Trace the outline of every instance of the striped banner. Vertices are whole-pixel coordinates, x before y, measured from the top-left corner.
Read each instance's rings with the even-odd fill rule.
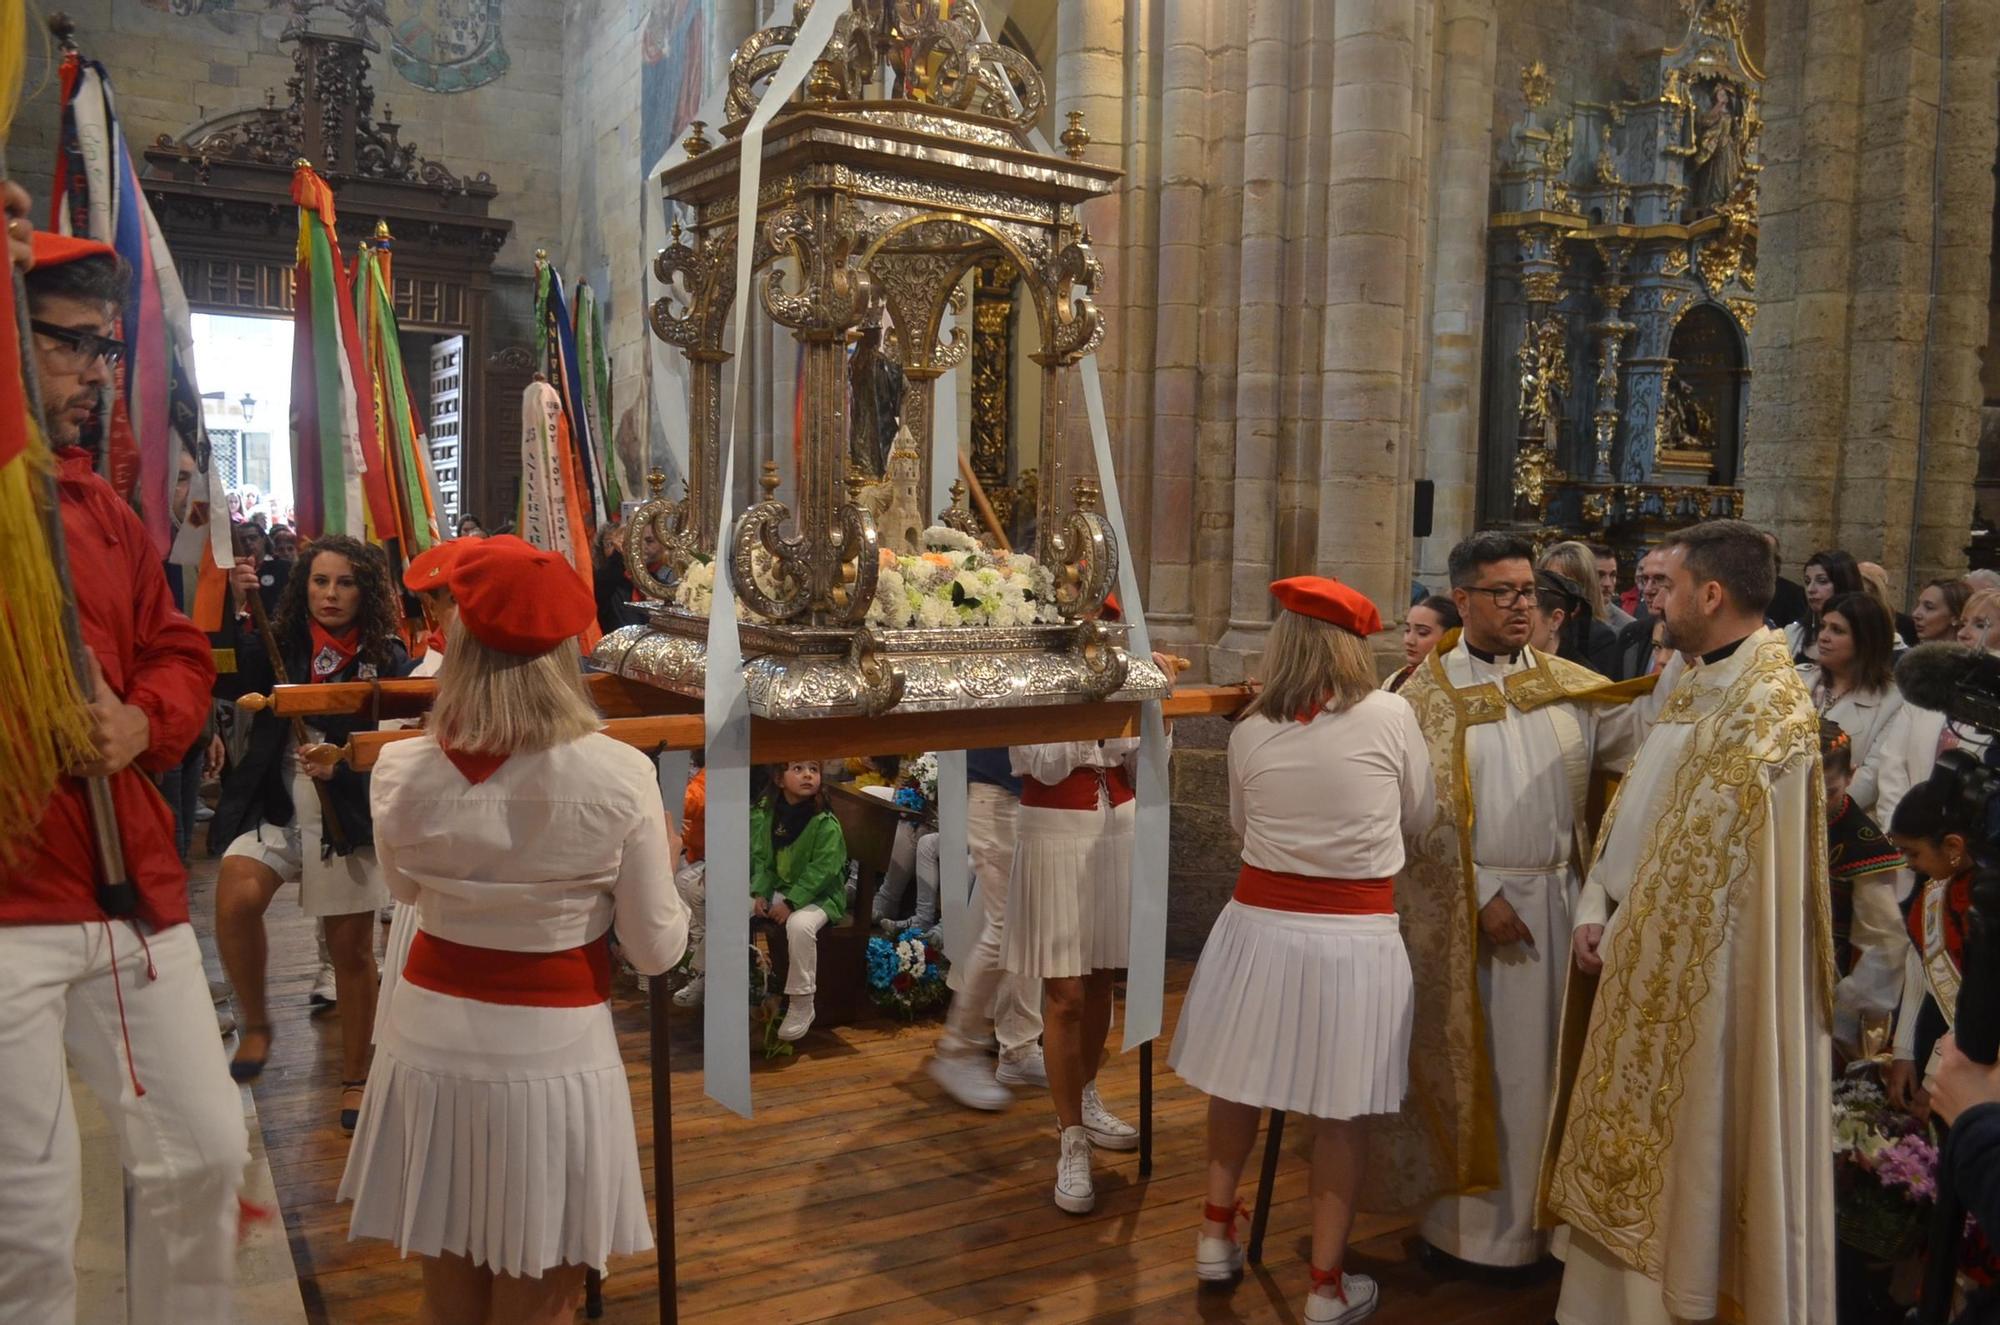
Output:
[[[62,134],[52,198],[52,229],[111,244],[130,269],[132,283],[121,332],[127,348],[120,385],[106,404],[106,478],[140,511],[161,555],[180,565],[218,567],[232,563],[226,492],[219,467],[212,463],[195,370],[190,312],[172,257],[144,195],[132,155],[117,118],[113,88],[102,66],[70,51],[61,69]],[[179,460],[184,451],[195,465],[187,510],[173,509]]]
[[[366,398],[381,446],[390,524],[377,529],[385,543],[394,543],[394,554],[405,562],[440,541],[435,482],[427,439],[413,404],[400,346],[399,327],[393,305],[390,238],[380,232],[373,244],[363,243],[354,270],[354,290],[362,360],[366,367]]]
[[[586,584],[594,587],[593,560],[582,494],[572,478],[577,466],[567,418],[557,391],[546,381],[537,380],[525,387],[522,399],[521,502],[517,517],[519,536],[531,545],[558,553],[570,561]],[[602,634],[594,620],[578,640],[587,654]]]
[[[540,371],[558,394],[571,442],[572,478],[581,499],[586,523],[586,540],[607,517],[605,482],[599,463],[593,416],[585,406],[575,333],[561,278],[543,255],[537,254],[536,323],[539,330]]]
[[[295,323],[292,398],[292,449],[297,530],[302,540],[333,533],[377,541],[397,529],[372,409],[361,409],[357,384],[369,380],[359,338],[352,287],[339,250],[332,192],[310,167],[302,165],[295,171],[292,196],[300,211],[294,290]]]
[[[612,422],[611,372],[604,346],[604,328],[601,305],[588,282],[578,282],[573,330],[578,364],[581,395],[579,412],[587,419],[596,448],[605,491],[605,510],[615,519],[633,485],[624,471],[616,445]]]

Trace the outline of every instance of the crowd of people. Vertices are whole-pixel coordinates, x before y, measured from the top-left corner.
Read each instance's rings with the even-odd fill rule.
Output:
[[[1420,594],[1404,614],[1403,665],[1377,684],[1375,603],[1331,577],[1281,579],[1255,696],[1229,738],[1229,810],[1243,864],[1190,981],[1168,1062],[1210,1100],[1197,1281],[1240,1278],[1238,1188],[1266,1108],[1311,1120],[1309,1322],[1348,1325],[1376,1310],[1379,1287],[1346,1263],[1358,1209],[1411,1212],[1436,1273],[1523,1272],[1562,1258],[1561,1323],[1834,1319],[1830,1083],[1872,1021],[1891,1032],[1890,1098],[1917,1117],[1992,1119],[2000,1081],[1951,1045],[1976,828],[1926,782],[1940,753],[1976,738],[1903,701],[1891,678],[1896,653],[1920,639],[2000,651],[2000,577],[1932,580],[1901,615],[1878,569],[1829,549],[1783,580],[1775,540],[1736,520],[1679,530],[1640,557],[1628,592],[1609,549],[1480,532],[1451,550],[1446,592]],[[567,1321],[585,1269],[652,1246],[630,1096],[607,1000],[618,961],[650,979],[687,964],[680,1004],[700,1002],[706,786],[697,774],[674,824],[650,758],[605,736],[583,680],[578,634],[624,621],[632,589],[601,573],[594,593],[563,558],[467,521],[395,578],[379,547],[242,526],[223,636],[208,640],[178,610],[146,529],[94,472],[82,433],[116,362],[125,273],[105,245],[39,233],[25,240],[36,366],[92,673],[95,756],[75,773],[109,779],[137,907],[114,912],[101,899],[83,783],[65,780],[23,855],[0,872],[0,1321],[72,1319],[79,1191],[66,1062],[112,1112],[129,1181],[133,1320],[227,1321],[246,1138],[235,1082],[257,1081],[273,1049],[265,914],[288,883],[322,935],[340,1027],[340,1096],[327,1109],[353,1139],[341,1188],[353,1231],[421,1256],[428,1321]],[[1071,1214],[1094,1208],[1093,1152],[1138,1145],[1097,1087],[1129,935],[1136,740],[1099,740],[972,751],[967,802],[977,923],[928,1073],[959,1104],[998,1110],[1023,1086],[1044,1090],[1055,1121],[1053,1203]],[[813,1031],[820,934],[849,908],[847,848],[817,760],[769,768],[749,820],[751,913],[789,948],[780,1041]],[[335,757],[374,714],[293,720],[228,704],[240,693],[416,674],[438,682],[420,737],[386,746],[371,774]],[[203,772],[215,773],[216,939],[241,1025],[226,1059],[190,921],[185,867]],[[936,920],[937,838],[913,831],[905,860],[915,914],[894,897],[876,920]],[[375,922],[387,912],[387,959],[377,973]]]

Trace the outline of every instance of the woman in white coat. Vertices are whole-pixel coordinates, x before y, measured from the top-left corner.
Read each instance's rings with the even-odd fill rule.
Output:
[[[1821,716],[1836,723],[1850,737],[1855,774],[1848,793],[1863,810],[1874,811],[1889,747],[1883,739],[1905,703],[1893,683],[1895,625],[1887,609],[1866,593],[1850,593],[1830,600],[1820,614],[1816,664],[1803,675]]]
[[[624,956],[644,975],[661,975],[683,955],[689,917],[672,884],[676,847],[650,759],[604,735],[580,678],[576,635],[595,621],[595,600],[565,560],[503,535],[468,548],[448,575],[458,610],[426,735],[385,748],[371,786],[379,861],[390,891],[421,916],[385,1025],[339,1197],[353,1203],[351,1236],[383,1238],[424,1258],[423,1320],[438,1325],[548,1325],[570,1319],[586,1268],[652,1247],[629,1091],[609,1008],[609,934],[615,922]]]
[[[1244,842],[1240,877],[1203,950],[1183,1007],[1169,1062],[1183,1079],[1209,1096],[1207,1188],[1196,1250],[1197,1279],[1221,1282],[1240,1276],[1243,1257],[1235,1242],[1236,1191],[1265,1107],[1313,1118],[1311,1293],[1303,1315],[1311,1325],[1344,1325],[1371,1314],[1379,1296],[1371,1278],[1343,1270],[1360,1172],[1364,1116],[1397,1111],[1406,1094],[1413,1011],[1412,975],[1394,907],[1393,878],[1404,865],[1404,836],[1426,830],[1435,814],[1435,790],[1426,741],[1407,700],[1373,687],[1373,663],[1364,639],[1380,629],[1379,613],[1367,596],[1324,577],[1295,577],[1271,586],[1281,606],[1263,659],[1264,689],[1230,738],[1230,815]]]

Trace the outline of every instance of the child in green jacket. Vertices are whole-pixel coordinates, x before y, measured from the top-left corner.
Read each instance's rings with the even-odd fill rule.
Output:
[[[768,794],[752,809],[750,834],[752,914],[785,926],[789,951],[788,1010],[778,1032],[779,1039],[792,1042],[804,1037],[814,1020],[818,931],[846,914],[847,851],[842,831],[822,788],[820,761],[799,759],[777,770]]]

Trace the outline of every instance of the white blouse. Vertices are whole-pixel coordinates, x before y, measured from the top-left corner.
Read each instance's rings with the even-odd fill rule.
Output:
[[[1310,723],[1279,722],[1258,714],[1241,720],[1231,735],[1228,758],[1231,826],[1243,837],[1242,861],[1257,868],[1327,878],[1363,880],[1393,877],[1405,864],[1404,836],[1425,831],[1435,817],[1435,790],[1427,745],[1410,704],[1400,696],[1378,689],[1344,712],[1319,714]]]
[[[382,750],[370,787],[377,856],[387,887],[398,900],[416,905],[424,933],[471,946],[526,952],[552,952],[582,946],[615,927],[626,958],[642,974],[660,975],[680,959],[686,946],[689,915],[673,883],[675,848],[652,761],[635,749],[597,733],[549,750],[514,755],[481,784],[470,784],[429,736],[393,743]]]
[[[1832,703],[1826,703],[1818,668],[1812,668],[1801,674],[1822,717],[1838,724],[1850,739],[1851,758],[1854,773],[1849,792],[1856,804],[1869,811],[1875,808],[1886,762],[1890,759],[1893,746],[1883,739],[1904,707],[1903,697],[1893,684],[1878,692],[1852,689]]]
[[[1129,774],[1135,771],[1140,742],[1136,736],[1106,740],[1052,743],[1009,747],[1011,771],[1017,776],[1030,777],[1051,787],[1079,769],[1124,767]]]

